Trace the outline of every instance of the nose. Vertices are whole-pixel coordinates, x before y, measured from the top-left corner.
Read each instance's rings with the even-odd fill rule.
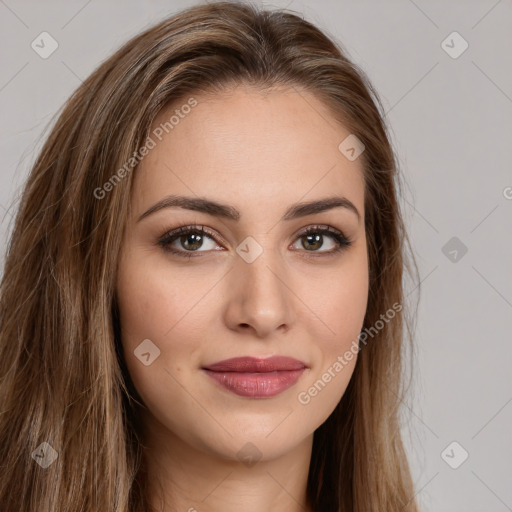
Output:
[[[235,268],[228,274],[227,293],[227,298],[225,306],[225,321],[230,329],[239,331],[240,333],[250,331],[252,335],[261,338],[268,337],[275,331],[287,332],[295,321],[296,316],[297,298],[294,294],[290,276],[285,267],[278,260],[274,251],[264,250],[253,262],[249,263],[240,256],[235,263]]]

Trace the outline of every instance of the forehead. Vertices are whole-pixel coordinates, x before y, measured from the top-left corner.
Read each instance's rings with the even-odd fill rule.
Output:
[[[139,166],[135,176],[134,199],[136,210],[170,193],[184,193],[188,195],[211,196],[238,206],[242,212],[245,205],[277,208],[302,199],[307,200],[335,193],[346,195],[363,212],[364,183],[361,158],[350,162],[337,147],[351,132],[335,120],[328,108],[311,93],[293,88],[286,87],[264,92],[248,86],[239,86],[219,94],[193,94],[171,104],[161,111],[153,123],[150,136],[154,144]]]

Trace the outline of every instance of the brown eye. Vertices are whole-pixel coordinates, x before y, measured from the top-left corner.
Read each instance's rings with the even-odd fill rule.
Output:
[[[178,240],[183,248],[187,249],[195,250],[194,251],[202,247],[203,241],[203,235],[193,232],[190,233],[185,235],[181,235]]]
[[[214,250],[218,245],[215,241],[214,237],[202,227],[185,226],[172,231],[164,235],[158,242],[158,243],[164,250],[181,256],[188,257],[194,256],[194,252],[200,253]],[[201,251],[198,249],[204,249],[205,241],[210,241],[211,247],[206,244],[206,250]]]
[[[208,252],[212,250],[219,250],[219,246],[216,241],[214,235],[208,231],[202,226],[183,226],[164,234],[157,243],[164,251],[172,253],[182,257],[189,258],[197,256],[201,256],[201,253]],[[323,255],[327,256],[332,255],[351,245],[352,241],[341,232],[329,226],[316,227],[318,226],[313,226],[301,233],[298,237],[301,247],[295,247],[305,252],[320,256]],[[207,243],[205,248],[205,242],[209,242],[210,248]]]
[[[352,241],[339,231],[328,226],[326,227],[311,227],[299,235],[300,242],[303,249],[308,252],[313,252],[323,254],[333,254],[351,245]],[[326,243],[326,238],[331,240],[330,245]],[[326,247],[325,246],[327,245],[327,250],[318,250]]]

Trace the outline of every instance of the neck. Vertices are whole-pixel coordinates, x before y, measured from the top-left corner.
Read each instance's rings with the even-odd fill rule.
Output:
[[[145,416],[144,433],[145,458],[147,469],[150,501],[155,512],[173,512],[177,511],[198,512],[238,512],[242,510],[246,512],[311,512],[306,499],[306,490],[313,439],[313,435],[306,438],[291,451],[281,456],[268,460],[262,453],[260,459],[251,457],[251,448],[245,447],[249,456],[231,459],[221,453],[215,453],[207,447],[194,446],[177,436],[152,417]]]

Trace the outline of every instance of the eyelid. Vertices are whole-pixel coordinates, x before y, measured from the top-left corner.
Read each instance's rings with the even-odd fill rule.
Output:
[[[300,236],[303,236],[309,232],[314,230],[319,231],[325,231],[333,235],[340,235],[348,240],[350,238],[340,229],[327,224],[312,224],[302,228],[297,231],[292,237],[296,238]]]
[[[157,244],[162,246],[163,249],[169,252],[181,255],[185,257],[193,257],[202,253],[208,253],[212,250],[204,251],[189,251],[168,249],[167,247],[176,240],[169,239],[177,238],[182,234],[187,234],[190,232],[202,232],[209,237],[216,243],[220,245],[228,245],[224,238],[212,229],[200,224],[186,224],[167,230],[158,240]],[[326,251],[305,251],[311,257],[332,255],[349,246],[352,245],[353,239],[345,235],[342,230],[327,224],[311,224],[294,232],[292,244],[299,238],[305,236],[311,232],[322,232],[334,239],[337,246],[337,249]]]
[[[181,234],[186,234],[189,232],[203,232],[211,238],[217,243],[221,242],[221,243],[228,246],[228,242],[219,234],[215,231],[208,227],[200,224],[186,224],[188,225],[183,225],[167,230],[158,240],[162,240],[167,238],[179,236]]]
[[[159,240],[191,231],[202,231],[217,242],[221,242],[227,246],[228,242],[220,234],[208,227],[200,224],[188,224],[166,230]],[[332,234],[338,234],[350,241],[349,237],[341,230],[333,227],[327,224],[311,224],[311,225],[298,229],[292,236],[294,241],[298,236],[304,236],[310,230],[324,230],[329,232]]]

